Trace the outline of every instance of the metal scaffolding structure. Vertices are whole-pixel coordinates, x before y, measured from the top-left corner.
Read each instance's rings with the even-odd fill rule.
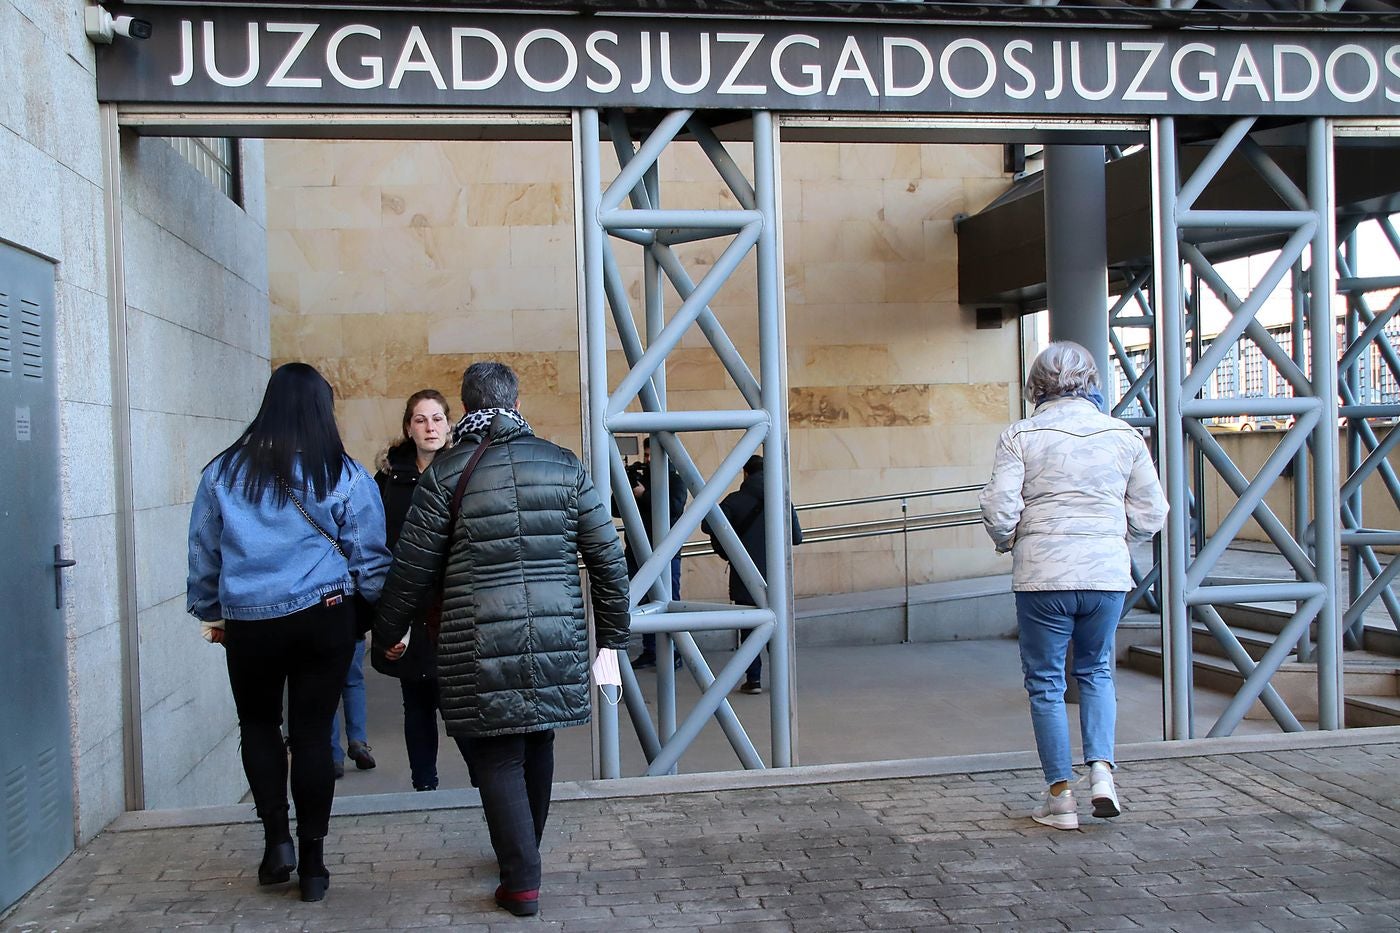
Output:
[[[1164,731],[1168,739],[1193,737],[1190,697],[1192,616],[1202,621],[1246,679],[1208,734],[1228,735],[1258,699],[1285,731],[1303,728],[1269,681],[1315,623],[1319,727],[1331,730],[1342,726],[1342,661],[1337,591],[1339,555],[1337,488],[1333,479],[1337,454],[1337,341],[1331,315],[1333,206],[1330,127],[1325,119],[1307,121],[1307,185],[1299,189],[1249,137],[1254,118],[1235,120],[1189,179],[1178,180],[1176,127],[1172,117],[1154,121],[1152,147],[1157,246],[1154,308],[1182,310],[1154,315],[1158,381],[1156,397],[1161,473],[1172,509],[1163,538]],[[1241,336],[1254,341],[1292,387],[1292,398],[1198,398],[1215,369]],[[1234,294],[1199,246],[1232,230],[1283,233],[1286,243],[1247,297]],[[1296,582],[1214,583],[1208,577],[1221,555],[1252,516],[1295,570]],[[1255,477],[1247,478],[1205,427],[1206,419],[1232,415],[1292,417],[1293,423]],[[1303,315],[1311,340],[1306,366],[1299,365],[1256,320],[1257,311],[1306,254],[1309,258]],[[1238,149],[1286,205],[1286,210],[1199,210],[1195,205],[1227,158]],[[1198,551],[1191,547],[1188,442],[1194,443],[1238,499]],[[1268,601],[1291,602],[1297,607],[1278,638],[1256,663],[1219,615],[1217,605]],[[1197,360],[1190,357],[1186,335],[1185,266],[1216,294],[1232,314],[1229,323]],[[1310,511],[1296,538],[1263,500],[1266,492],[1305,448],[1311,452]]]
[[[624,112],[586,109],[575,113],[575,146],[582,267],[585,443],[593,476],[612,478],[612,494],[639,566],[630,584],[634,631],[658,634],[658,715],[653,723],[631,665],[623,663],[623,700],[648,763],[647,775],[670,773],[711,716],[716,719],[745,769],[765,766],[726,698],[763,648],[770,652],[771,762],[779,768],[793,764],[791,681],[792,610],[784,320],[778,240],[777,127],[771,113],[752,113],[753,179],[748,178],[703,115],[687,110],[659,114],[641,133]],[[758,606],[746,607],[671,599],[670,562],[706,518]],[[745,403],[737,410],[683,411],[669,407],[666,390],[666,359],[693,327],[701,331]],[[734,209],[682,209],[663,207],[658,160],[681,140],[702,150],[738,204]],[[761,576],[718,504],[747,461],[761,446],[763,453],[767,576]],[[673,465],[694,497],[680,516],[670,516],[668,496],[652,496],[651,528],[670,530],[650,542],[614,435],[641,433],[653,438],[652,488],[665,489]],[[759,353],[757,376],[727,335],[709,303],[751,254],[755,258]],[[702,473],[683,442],[687,432],[744,432],[709,477]],[[617,708],[603,704],[599,709],[599,772],[603,778],[620,776],[620,753]],[[747,632],[738,650],[719,673],[712,672],[691,633],[726,630]],[[642,329],[638,329],[617,251],[630,244],[642,250]],[[702,276],[693,279],[676,247],[695,241],[727,238],[727,244]],[[679,718],[671,651],[678,650],[703,694],[693,709]],[[626,358],[626,373],[608,372],[608,321]],[[604,184],[604,147],[609,141],[620,170]],[[682,299],[668,319],[664,290],[667,285]]]
[[[1348,586],[1329,588],[1347,648],[1365,648],[1364,615],[1379,600],[1400,629],[1400,602],[1395,594],[1400,559],[1375,550],[1400,543],[1400,529],[1367,527],[1364,488],[1400,506],[1400,483],[1391,462],[1400,431],[1378,432],[1372,420],[1393,421],[1400,413],[1391,385],[1400,383],[1400,361],[1395,334],[1400,298],[1392,294],[1384,309],[1372,308],[1372,296],[1400,288],[1400,278],[1386,270],[1362,275],[1358,233],[1371,226],[1371,244],[1387,243],[1391,256],[1369,259],[1400,258],[1400,237],[1386,205],[1339,209],[1335,215],[1340,229],[1335,268],[1335,293],[1345,298],[1344,316],[1329,297],[1313,322],[1311,251],[1293,243],[1290,290],[1292,314],[1287,350],[1277,343],[1251,313],[1240,315],[1244,304],[1195,244],[1180,248],[1188,275],[1178,278],[1183,376],[1201,367],[1206,343],[1197,327],[1201,296],[1208,290],[1233,314],[1237,326],[1211,341],[1218,348],[1192,385],[1196,390],[1183,418],[1183,479],[1176,491],[1189,528],[1181,531],[1192,553],[1218,558],[1222,544],[1206,553],[1205,477],[1213,467],[1237,497],[1259,485],[1264,491],[1278,478],[1267,469],[1250,482],[1229,459],[1202,422],[1214,417],[1251,414],[1278,417],[1307,410],[1285,399],[1201,399],[1213,368],[1234,358],[1241,338],[1255,343],[1294,398],[1315,398],[1299,384],[1322,385],[1312,374],[1312,332],[1340,321],[1340,343],[1329,352],[1338,360],[1337,385],[1346,454],[1345,470],[1333,481],[1340,522],[1338,538],[1347,553]],[[1109,310],[1111,355],[1127,382],[1112,413],[1155,434],[1158,423],[1153,269],[1129,269]],[[1319,478],[1312,456],[1317,445],[1336,441],[1324,414],[1315,423],[1316,438],[1286,441],[1293,494],[1291,529],[1259,503],[1249,513],[1294,566],[1295,582],[1317,596],[1312,501]],[[1246,678],[1258,670],[1220,621],[1210,593],[1198,594],[1193,588],[1249,584],[1213,576],[1208,565],[1187,578],[1185,626],[1198,619],[1219,639]],[[1277,190],[1291,209],[1306,209],[1307,199],[1250,139],[1242,123],[1235,126],[1236,147]],[[1167,679],[1168,704],[1190,703],[1191,645],[1171,638],[1183,625],[1163,622],[1177,683]],[[1291,654],[1300,662],[1319,661],[1312,626],[1295,615],[1276,654],[1266,658],[1273,671]],[[1162,566],[1159,554],[1152,568],[1132,568],[1137,585],[1125,604],[1157,610]],[[1278,596],[1283,581],[1249,581],[1256,587],[1235,591],[1234,602],[1261,602]],[[1343,659],[1337,654],[1337,671],[1319,669],[1320,696],[1332,682],[1341,683]],[[1247,516],[1239,509],[1239,519],[1213,536],[1227,544]],[[1210,217],[1209,238],[1221,238],[1232,225]],[[1226,734],[1239,723],[1232,710],[1230,721],[1223,717],[1211,734]],[[1268,220],[1235,225],[1244,236],[1257,233]],[[1286,259],[1279,259],[1270,274],[1280,289]],[[1271,710],[1284,728],[1296,727],[1274,702]],[[1153,331],[1145,339],[1125,339],[1135,328]],[[1242,707],[1254,701],[1252,684],[1248,694],[1236,697]],[[1261,283],[1254,293],[1264,299],[1273,287]],[[1286,461],[1286,450],[1269,461],[1274,467]],[[1319,165],[1318,150],[1310,147],[1310,165]],[[1312,190],[1323,191],[1322,179],[1311,179]],[[1306,598],[1293,600],[1306,617]],[[1258,682],[1273,675],[1260,671]],[[1143,357],[1132,351],[1146,345]]]
[[[1340,487],[1342,542],[1347,549],[1350,603],[1343,617],[1348,646],[1363,647],[1364,613],[1380,598],[1396,628],[1400,630],[1400,602],[1393,586],[1400,572],[1400,556],[1393,555],[1384,566],[1375,547],[1400,545],[1400,529],[1367,528],[1363,491],[1367,480],[1378,474],[1395,507],[1400,507],[1400,482],[1392,462],[1394,449],[1400,444],[1400,429],[1393,425],[1382,440],[1368,419],[1394,419],[1400,417],[1400,395],[1389,401],[1370,384],[1373,377],[1388,375],[1390,381],[1400,382],[1400,353],[1393,339],[1395,328],[1390,325],[1400,311],[1400,291],[1396,292],[1382,311],[1371,308],[1371,295],[1400,288],[1400,276],[1367,274],[1359,266],[1358,234],[1366,224],[1378,230],[1394,258],[1400,259],[1400,238],[1388,211],[1350,214],[1341,218],[1337,257],[1338,291],[1346,300],[1343,348],[1339,364],[1340,374],[1341,415],[1346,421],[1346,470]],[[1363,367],[1374,359],[1379,364],[1375,373]]]
[[[1365,527],[1361,484],[1375,474],[1400,502],[1400,482],[1388,459],[1400,435],[1379,436],[1366,419],[1397,412],[1358,394],[1360,361],[1375,346],[1392,374],[1400,374],[1400,360],[1384,329],[1400,310],[1400,300],[1373,311],[1367,296],[1398,286],[1393,277],[1355,275],[1351,236],[1360,223],[1376,223],[1400,255],[1400,238],[1385,215],[1369,214],[1346,221],[1333,281],[1332,256],[1332,142],[1326,121],[1308,122],[1306,184],[1296,184],[1252,137],[1253,118],[1234,121],[1189,179],[1177,179],[1175,121],[1166,117],[1154,123],[1152,153],[1159,252],[1153,265],[1135,269],[1109,309],[1109,349],[1128,379],[1113,412],[1152,432],[1172,513],[1151,567],[1133,566],[1137,586],[1127,601],[1163,612],[1165,736],[1192,738],[1192,621],[1210,631],[1245,680],[1208,734],[1230,735],[1257,700],[1288,732],[1304,728],[1270,681],[1287,660],[1316,663],[1320,728],[1342,727],[1342,628],[1359,634],[1361,613],[1378,598],[1394,613],[1397,558],[1384,565],[1375,548],[1400,541],[1400,532]],[[625,665],[623,698],[651,774],[670,773],[711,716],[717,720],[744,768],[766,766],[725,698],[765,646],[772,654],[772,765],[793,764],[792,625],[787,469],[783,315],[779,281],[776,123],[766,112],[752,114],[753,164],[747,175],[701,114],[581,110],[575,120],[584,316],[586,442],[594,475],[607,476],[639,566],[631,584],[635,630],[658,635],[657,712],[653,721],[632,669]],[[671,599],[671,560],[707,516],[758,602],[754,608]],[[704,334],[744,404],[733,411],[678,411],[667,404],[666,360],[692,326]],[[747,458],[762,447],[766,457],[766,507],[769,577],[762,580],[717,506]],[[699,147],[733,196],[733,209],[663,208],[659,159],[675,144]],[[653,437],[652,488],[664,488],[673,466],[695,498],[679,517],[670,515],[668,497],[654,496],[650,527],[671,530],[649,542],[614,435],[637,433]],[[709,304],[752,254],[758,280],[759,367],[752,369],[725,332]],[[1211,398],[1202,390],[1241,338],[1254,343],[1290,388],[1287,398]],[[1230,415],[1292,419],[1277,448],[1254,478],[1247,477],[1206,427],[1210,420]],[[1294,580],[1231,580],[1214,574],[1219,557],[1253,518],[1294,570]],[[1240,295],[1207,256],[1214,241],[1273,232],[1285,244],[1261,280]],[[1194,206],[1232,154],[1244,158],[1277,195],[1283,209],[1200,209]],[[1217,607],[1260,602],[1291,602],[1295,609],[1275,643],[1257,661],[1230,630]],[[700,472],[683,439],[689,432],[743,432],[710,476]],[[1256,317],[1265,300],[1284,287],[1292,289],[1293,339],[1285,349]],[[722,671],[710,671],[692,633],[729,630],[748,633]],[[621,773],[617,710],[599,708],[599,774],[605,778]],[[1206,470],[1214,470],[1238,500],[1209,535],[1203,511]],[[704,275],[694,278],[683,260],[682,244],[718,239],[726,242]],[[1228,325],[1208,343],[1200,334],[1200,300],[1208,291],[1231,313]],[[678,711],[672,652],[679,652],[703,695],[690,711]],[[1298,487],[1292,516],[1276,516],[1263,497],[1289,468]],[[634,314],[619,252],[630,247],[641,250],[641,308]],[[1340,366],[1332,313],[1333,290],[1348,297],[1348,326]],[[1338,592],[1341,545],[1352,549],[1353,605],[1346,609]],[[1348,473],[1339,484],[1335,479],[1338,415],[1348,418]],[[1139,366],[1122,335],[1131,329],[1146,330],[1151,351]],[[622,349],[626,372],[608,372],[610,333]],[[607,146],[618,167],[614,178],[604,180]],[[681,300],[668,318],[667,288]]]

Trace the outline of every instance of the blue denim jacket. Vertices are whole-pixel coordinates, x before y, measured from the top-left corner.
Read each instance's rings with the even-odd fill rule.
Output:
[[[234,487],[215,461],[205,468],[195,495],[189,533],[188,611],[201,620],[278,618],[305,609],[333,591],[357,592],[376,603],[392,559],[385,545],[385,518],[378,488],[362,466],[347,459],[347,468],[325,499],[297,494],[307,511],[325,531],[335,537],[347,558],[343,558],[289,501],[279,509],[272,490],[266,490],[258,503],[249,501],[240,483]]]

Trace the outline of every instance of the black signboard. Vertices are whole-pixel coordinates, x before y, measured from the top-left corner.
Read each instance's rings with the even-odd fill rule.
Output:
[[[288,8],[218,8],[153,6],[134,8],[155,27],[147,42],[122,40],[98,53],[98,97],[109,102],[330,107],[493,107],[522,108],[619,107],[755,109],[857,113],[1125,116],[1211,114],[1374,117],[1400,115],[1400,32],[1181,30],[942,25],[901,22],[743,20]]]

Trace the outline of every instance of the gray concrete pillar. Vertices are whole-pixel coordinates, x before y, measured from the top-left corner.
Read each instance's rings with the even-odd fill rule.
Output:
[[[1112,377],[1109,365],[1105,153],[1102,146],[1059,146],[1047,146],[1044,155],[1047,292],[1050,340],[1072,340],[1087,348],[1096,360],[1105,397]],[[1078,684],[1069,673],[1072,651],[1066,665],[1066,702],[1077,703],[1079,698]]]
[[[1105,392],[1110,380],[1108,317],[1105,151],[1101,146],[1059,146],[1046,146],[1044,158],[1047,289],[1050,340],[1072,340],[1085,346],[1096,358]]]

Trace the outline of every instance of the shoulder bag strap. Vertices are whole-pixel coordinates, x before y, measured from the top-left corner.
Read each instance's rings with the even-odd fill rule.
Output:
[[[764,511],[764,504],[761,497],[740,522],[733,525],[736,536],[741,538],[752,525],[757,518]]]
[[[493,430],[489,429],[485,435],[463,469],[459,476],[449,510],[448,537],[449,550],[460,510],[460,506],[467,486],[480,460],[494,438]]]
[[[348,558],[338,541],[325,530],[306,510],[287,482],[279,476],[278,481],[294,506],[311,526],[326,539],[340,556],[348,562]]]

